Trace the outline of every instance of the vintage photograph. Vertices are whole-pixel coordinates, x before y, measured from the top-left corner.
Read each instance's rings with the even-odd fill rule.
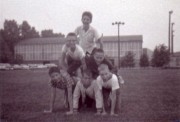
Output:
[[[76,0],[0,0],[0,122],[180,122],[180,13],[180,0]]]

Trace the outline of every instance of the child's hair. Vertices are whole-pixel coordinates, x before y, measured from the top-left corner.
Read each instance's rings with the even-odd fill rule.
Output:
[[[86,69],[82,71],[84,72],[82,73],[84,77],[85,74],[86,75],[92,77],[92,72],[90,70]]]
[[[51,67],[49,70],[49,75],[50,75],[55,72],[60,73],[60,69],[57,67]]]
[[[97,52],[105,53],[104,52],[104,50],[100,48],[94,48],[92,51],[91,55],[93,55]]]
[[[109,68],[107,64],[100,64],[98,68],[99,73],[100,71],[109,70]]]
[[[68,33],[66,37],[71,36],[78,36],[73,32],[69,32],[71,33]]]
[[[88,88],[91,85],[91,82],[92,82],[92,74],[91,71],[87,69],[86,70],[84,70],[82,74],[83,74],[83,78],[82,78],[81,82],[85,88]],[[86,77],[85,76],[86,76]],[[84,78],[85,78],[85,79]]]
[[[88,11],[84,11],[86,12],[83,12],[82,17],[83,19],[83,16],[88,16],[91,20],[92,22],[92,17],[93,17],[92,13]]]

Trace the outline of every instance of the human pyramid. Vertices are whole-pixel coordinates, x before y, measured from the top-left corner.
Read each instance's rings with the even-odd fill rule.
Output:
[[[66,37],[66,42],[62,48],[62,53],[59,67],[53,67],[49,69],[50,82],[52,90],[51,94],[50,109],[43,112],[48,113],[54,112],[53,111],[56,94],[56,88],[64,90],[64,105],[69,108],[69,111],[65,114],[70,115],[79,113],[82,106],[91,107],[95,106],[96,110],[96,115],[107,115],[106,108],[106,104],[110,109],[110,115],[117,116],[115,109],[120,109],[120,85],[124,83],[124,81],[121,76],[117,72],[117,68],[114,67],[109,60],[105,58],[105,54],[103,50],[103,44],[100,37],[97,32],[90,24],[92,21],[92,16],[91,12],[85,11],[82,15],[82,20],[83,25],[76,28],[75,32],[69,33]],[[99,48],[95,45],[99,43]]]

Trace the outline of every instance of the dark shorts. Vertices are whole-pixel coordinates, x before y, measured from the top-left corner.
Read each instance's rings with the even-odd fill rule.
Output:
[[[67,71],[70,75],[71,76],[75,76],[76,74],[77,69],[81,66],[81,60],[75,60],[73,59],[69,56],[67,56],[67,61],[68,67]]]

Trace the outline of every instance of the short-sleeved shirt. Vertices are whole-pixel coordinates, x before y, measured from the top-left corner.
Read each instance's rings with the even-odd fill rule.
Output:
[[[62,51],[62,52],[66,54],[67,55],[69,55],[72,59],[77,60],[81,60],[85,55],[84,51],[83,50],[80,46],[76,44],[76,47],[74,52],[71,51],[70,47],[69,47],[65,44],[64,46],[63,44]]]
[[[96,43],[97,41],[100,37],[98,33],[95,28],[94,29],[91,25],[89,28],[85,33],[85,29],[84,31],[83,26],[80,26],[76,28],[75,32],[79,37],[79,45],[83,48],[84,52],[88,52],[91,53],[93,49],[94,48],[96,47]]]
[[[97,81],[97,82],[99,89],[103,90],[101,89],[104,88],[111,89],[112,91],[117,89],[120,88],[118,81],[118,79],[116,75],[114,74],[113,73],[111,79],[107,80],[109,81],[104,82],[102,78],[100,77],[102,76],[98,76]]]
[[[87,68],[91,71],[93,76],[92,75],[93,79],[96,79],[97,78],[99,74],[97,62],[96,64],[95,60],[93,56],[89,56],[91,57],[86,58],[86,62]],[[101,64],[107,64],[109,69],[112,70],[113,68],[113,66],[110,61],[105,58],[102,62]]]
[[[54,81],[50,80],[50,83],[52,87],[61,89],[65,89],[73,86],[74,84],[75,86],[75,81],[74,80],[70,75],[66,73],[66,75],[64,75],[60,74],[60,78],[59,81]]]

